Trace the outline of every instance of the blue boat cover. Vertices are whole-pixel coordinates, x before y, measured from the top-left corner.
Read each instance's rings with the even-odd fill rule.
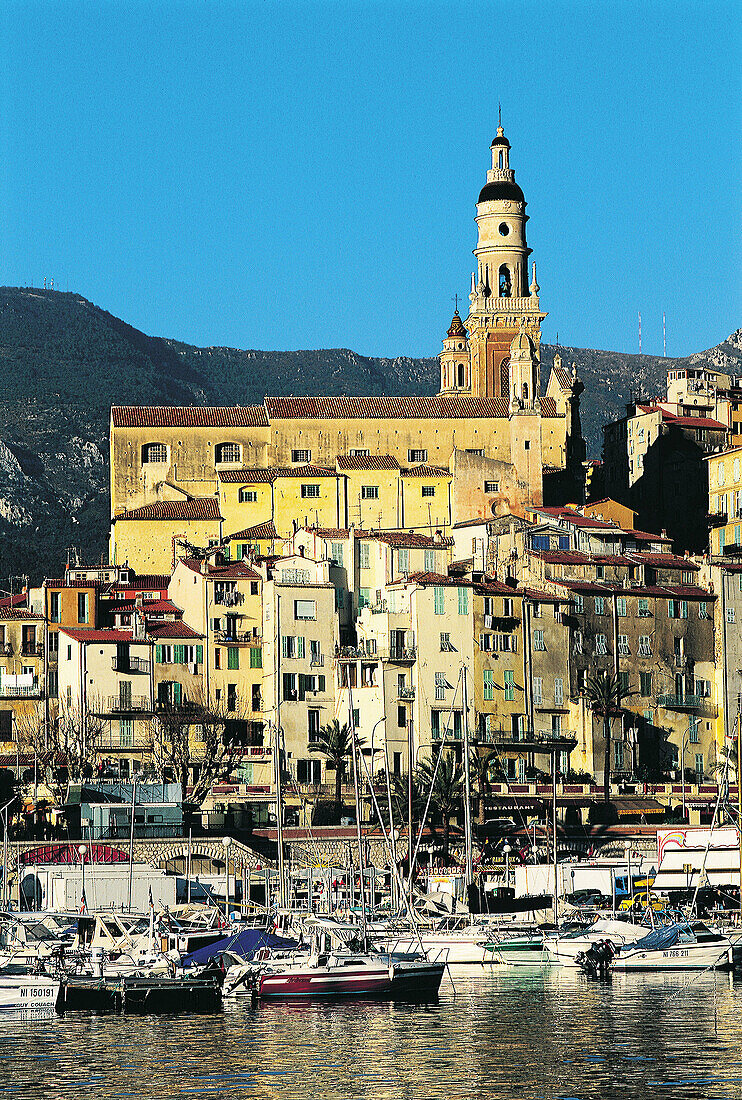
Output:
[[[679,922],[665,927],[660,927],[653,930],[646,936],[632,945],[632,949],[647,950],[666,950],[674,946],[680,938],[682,933],[688,931],[688,926]]]
[[[209,945],[198,949],[183,958],[182,963],[184,967],[204,965],[224,951],[228,951],[249,960],[258,951],[264,947],[288,950],[297,946],[296,941],[275,935],[265,930],[253,928],[247,928],[225,937]]]

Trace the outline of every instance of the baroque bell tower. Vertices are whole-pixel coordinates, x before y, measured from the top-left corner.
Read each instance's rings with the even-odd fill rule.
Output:
[[[527,336],[536,368],[535,377],[538,381],[541,323],[547,315],[540,310],[534,262],[529,284],[529,257],[531,253],[526,240],[526,202],[509,161],[511,148],[500,121],[491,148],[492,164],[477,203],[477,224],[476,271],[472,274],[469,317],[463,322],[468,338],[470,365],[470,391],[473,396],[511,400],[510,353],[512,341],[522,332]],[[528,403],[533,407],[539,396],[537,380],[535,391],[532,382],[528,387]],[[518,398],[522,395],[522,383],[518,382]],[[519,364],[521,378],[524,364]]]

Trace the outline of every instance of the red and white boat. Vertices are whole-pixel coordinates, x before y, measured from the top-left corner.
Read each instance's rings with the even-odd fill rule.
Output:
[[[225,976],[224,993],[228,994],[242,988],[260,1000],[288,1000],[310,998],[355,997],[371,997],[385,999],[431,999],[437,996],[445,967],[443,962],[431,962],[422,955],[389,953],[371,950],[364,951],[358,941],[358,928],[339,924],[329,919],[316,919],[307,923],[312,933],[311,950],[278,957],[269,957],[238,967],[230,967]]]

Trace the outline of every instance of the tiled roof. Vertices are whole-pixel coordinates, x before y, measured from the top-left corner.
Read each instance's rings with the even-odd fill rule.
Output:
[[[268,421],[264,406],[210,407],[115,406],[110,409],[113,427],[268,427]]]
[[[553,363],[552,369],[560,386],[564,389],[569,389],[572,383],[569,375],[563,366],[558,366]]]
[[[529,550],[532,555],[549,564],[588,564],[593,560],[590,556],[578,551],[557,550],[551,551]]]
[[[565,518],[576,527],[597,528],[616,531],[620,529],[616,525],[603,520],[599,520],[590,516],[585,516],[580,513],[568,508],[552,507],[542,507],[537,508],[533,510],[538,513],[552,516],[560,519]]]
[[[446,537],[436,541],[434,537],[413,532],[397,531],[357,531],[356,538],[367,540],[377,540],[394,547],[410,548],[443,549],[453,545],[453,539]]]
[[[203,636],[181,621],[174,621],[159,623],[147,623],[147,634],[156,639],[163,638],[182,638],[193,639],[202,638]]]
[[[142,601],[138,606],[135,600],[129,600],[119,603],[105,605],[108,614],[124,614],[132,612],[138,607],[145,615],[169,614],[182,617],[183,611],[168,599]]]
[[[491,522],[491,518],[476,518],[468,520],[462,521],[453,524],[453,530],[460,529],[476,526],[486,525]]]
[[[185,520],[206,519],[221,520],[217,498],[207,497],[178,501],[162,501],[151,503],[115,516],[112,522],[118,522],[122,520]]]
[[[274,479],[283,478],[306,478],[337,477],[337,471],[331,467],[324,467],[311,464],[293,467],[277,467],[273,468]]]
[[[700,567],[692,561],[678,555],[646,552],[636,553],[630,554],[632,564],[637,563],[648,564],[653,567],[699,571]]]
[[[26,620],[30,619],[43,621],[44,616],[41,614],[36,614],[27,609],[18,607],[5,607],[0,609],[0,621]]]
[[[594,592],[610,596],[616,595],[626,597],[632,596],[661,598],[662,599],[675,598],[710,602],[715,600],[716,596],[706,590],[696,586],[653,585],[633,586],[629,588],[604,582],[559,578],[552,581],[554,585],[577,591]]]
[[[219,470],[218,475],[219,481],[223,483],[254,484],[255,483],[271,483],[274,478],[274,470],[266,468],[258,469],[241,469]]]
[[[242,530],[226,537],[227,541],[238,539],[274,539],[278,537],[275,526],[272,520],[270,520]]]
[[[669,421],[671,425],[677,425],[688,428],[698,428],[727,431],[729,426],[714,419],[708,418],[688,416],[678,416],[674,414],[667,413],[664,418]]]
[[[246,578],[260,580],[260,574],[243,561],[236,561],[219,565],[208,563],[208,579],[235,579]],[[201,573],[202,561],[197,559],[183,558],[182,563],[196,573]]]
[[[322,538],[328,538],[338,540],[344,539],[349,537],[349,529],[331,528],[322,528],[318,527],[314,528],[308,527],[304,529]]]
[[[27,599],[27,593],[18,594],[9,596],[0,599],[0,609],[22,606],[25,606]]]
[[[136,590],[144,590],[167,589],[170,582],[171,576],[168,574],[155,575],[137,574],[126,585],[122,582],[115,587],[129,588]]]
[[[273,467],[257,469],[244,469],[220,471],[218,475],[221,482],[242,484],[265,483],[269,484],[282,477],[301,477],[306,478],[329,477],[337,477],[336,468],[306,465],[291,467]]]
[[[508,418],[509,404],[506,399],[480,398],[461,395],[457,396],[413,397],[267,397],[265,403],[269,420],[286,419],[431,419],[454,418],[462,419],[483,418]]]
[[[547,592],[543,590],[535,589],[529,587],[525,587],[519,590],[521,595],[525,595],[529,598],[539,602],[546,602],[557,603],[566,602],[564,598],[554,593]]]
[[[561,415],[558,411],[555,400],[551,398],[542,397],[544,398],[540,398],[541,412],[542,416],[548,418],[555,418]]]
[[[433,572],[416,572],[408,575],[407,581],[423,585],[443,586],[466,587],[472,587],[472,581],[445,575],[437,574]]]
[[[483,595],[493,595],[512,596],[519,597],[523,594],[522,590],[515,589],[510,586],[498,581],[494,579],[488,579],[474,585],[477,592]]]
[[[639,541],[648,541],[671,542],[671,540],[665,536],[659,534],[633,529],[624,529],[625,534]]]
[[[134,642],[132,630],[108,629],[109,630],[100,629],[70,628],[62,626],[59,631],[84,644],[95,643],[107,643],[114,644],[120,642]],[[137,639],[135,644],[147,644],[146,639]]]
[[[419,465],[404,469],[400,472],[402,477],[418,477],[423,478],[450,477],[451,475],[449,468],[425,464]]]
[[[336,457],[338,471],[355,470],[399,470],[399,462],[390,455],[372,455],[368,456],[352,455],[344,455]]]

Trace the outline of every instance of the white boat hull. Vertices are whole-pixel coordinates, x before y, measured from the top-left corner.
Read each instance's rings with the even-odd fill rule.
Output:
[[[11,978],[0,978],[0,1011],[15,1011],[29,1009],[54,1009],[59,995],[60,982],[51,978],[18,975]]]
[[[655,971],[725,969],[732,966],[732,944],[721,945],[717,944],[680,945],[663,950],[640,951],[633,948],[620,952],[611,962],[611,969],[618,971]]]
[[[422,933],[419,941],[416,937],[406,937],[377,941],[377,946],[384,952],[404,954],[413,954],[419,952],[421,943],[427,959],[431,962],[459,965],[481,965],[488,961],[484,946],[481,941],[484,937],[480,929],[475,936],[439,935]]]

